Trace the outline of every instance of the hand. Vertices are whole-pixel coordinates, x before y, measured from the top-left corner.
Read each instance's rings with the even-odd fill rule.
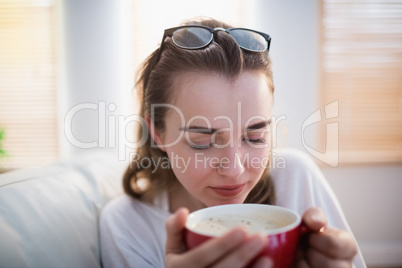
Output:
[[[167,241],[166,240],[165,267],[243,267],[256,257],[255,256],[262,250],[266,242],[266,236],[258,235],[247,236],[247,232],[239,228],[233,230],[219,238],[214,238],[207,241],[198,247],[188,251],[184,243],[184,232],[186,220],[189,212],[186,208],[181,208],[166,221]],[[268,258],[261,257],[254,263],[253,267],[257,268],[267,267],[271,267],[271,262]]]
[[[327,226],[327,220],[322,210],[318,208],[310,208],[303,215],[303,221],[307,227],[312,233],[309,234],[306,242],[300,250],[304,256],[296,262],[296,267],[300,268],[315,267],[319,268],[324,267],[353,267],[353,258],[357,252],[357,246],[353,237],[345,231],[333,228]]]

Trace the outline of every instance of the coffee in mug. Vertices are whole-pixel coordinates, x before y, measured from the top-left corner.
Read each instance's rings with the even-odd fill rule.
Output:
[[[265,215],[247,215],[223,214],[225,215],[214,216],[203,220],[195,224],[192,228],[197,231],[215,236],[219,236],[227,232],[236,227],[240,227],[244,229],[250,233],[264,233],[270,230],[280,228],[292,223],[293,219],[281,217],[280,219],[276,218],[269,217]]]

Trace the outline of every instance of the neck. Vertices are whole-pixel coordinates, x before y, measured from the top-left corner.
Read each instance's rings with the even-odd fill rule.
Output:
[[[195,198],[189,193],[187,191],[182,185],[178,183],[169,191],[169,210],[172,214],[173,213],[178,209],[182,207],[186,207],[190,212],[198,210],[207,207],[201,202]]]

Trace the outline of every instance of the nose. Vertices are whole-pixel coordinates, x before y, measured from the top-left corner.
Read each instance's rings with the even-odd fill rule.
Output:
[[[222,176],[236,178],[243,174],[245,170],[244,165],[244,163],[242,163],[242,157],[239,149],[241,149],[234,146],[228,146],[228,147],[221,150],[224,150],[224,154],[220,160],[220,162],[217,168],[218,173]]]

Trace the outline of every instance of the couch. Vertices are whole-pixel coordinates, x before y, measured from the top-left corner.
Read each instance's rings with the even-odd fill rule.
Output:
[[[98,220],[101,208],[110,200],[122,193],[121,181],[122,175],[128,163],[124,161],[117,161],[117,154],[104,152],[88,155],[83,155],[72,160],[60,162],[39,169],[24,169],[0,175],[0,267],[58,267],[91,268],[101,267],[100,257]]]

